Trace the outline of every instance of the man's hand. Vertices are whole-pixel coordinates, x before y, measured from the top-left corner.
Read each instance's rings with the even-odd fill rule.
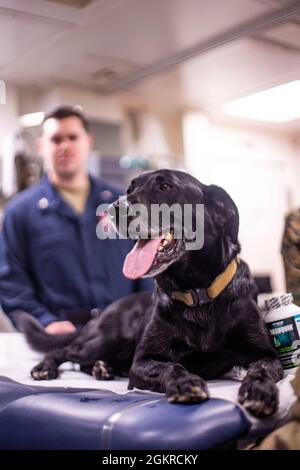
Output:
[[[53,322],[48,325],[45,329],[45,331],[49,334],[62,334],[71,333],[75,331],[76,331],[76,326],[75,328],[74,324],[69,321],[60,321],[56,322]]]

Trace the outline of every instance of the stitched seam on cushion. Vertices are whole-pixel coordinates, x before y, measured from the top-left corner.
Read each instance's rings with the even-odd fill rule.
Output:
[[[150,400],[148,399],[137,402],[139,403],[134,403],[126,406],[122,409],[114,413],[109,417],[105,423],[102,428],[101,435],[101,450],[111,450],[111,438],[114,427],[127,411],[129,411],[134,408],[137,408],[145,404],[150,404],[155,403],[161,401],[161,397],[160,399]]]

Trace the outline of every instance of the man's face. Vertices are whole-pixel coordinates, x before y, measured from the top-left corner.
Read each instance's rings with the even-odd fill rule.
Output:
[[[91,137],[84,128],[79,118],[72,116],[59,120],[51,118],[46,121],[43,126],[43,133],[39,143],[39,148],[46,161],[46,166],[51,168],[58,177],[66,179],[71,178],[85,171],[85,163],[90,150],[92,141]]]

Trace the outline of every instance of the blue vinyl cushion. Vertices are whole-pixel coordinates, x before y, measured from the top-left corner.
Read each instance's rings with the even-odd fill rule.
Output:
[[[69,389],[21,385],[8,379],[0,378],[0,449],[29,449],[34,450],[47,449],[132,450],[173,450],[177,449],[192,450],[210,449],[220,444],[236,439],[249,431],[250,423],[240,407],[229,401],[222,399],[211,399],[200,404],[187,405],[181,404],[169,404],[163,395],[147,393],[131,392],[124,395],[102,390]]]

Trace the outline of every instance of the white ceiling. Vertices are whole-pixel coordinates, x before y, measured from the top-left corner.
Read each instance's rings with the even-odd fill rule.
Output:
[[[234,98],[300,77],[300,1],[279,0],[94,0],[83,8],[66,6],[67,0],[0,0],[0,79],[23,85],[33,85],[41,88],[60,83],[69,83],[92,87],[106,93],[134,92],[147,95],[157,100],[165,100],[217,110],[221,104]]]

